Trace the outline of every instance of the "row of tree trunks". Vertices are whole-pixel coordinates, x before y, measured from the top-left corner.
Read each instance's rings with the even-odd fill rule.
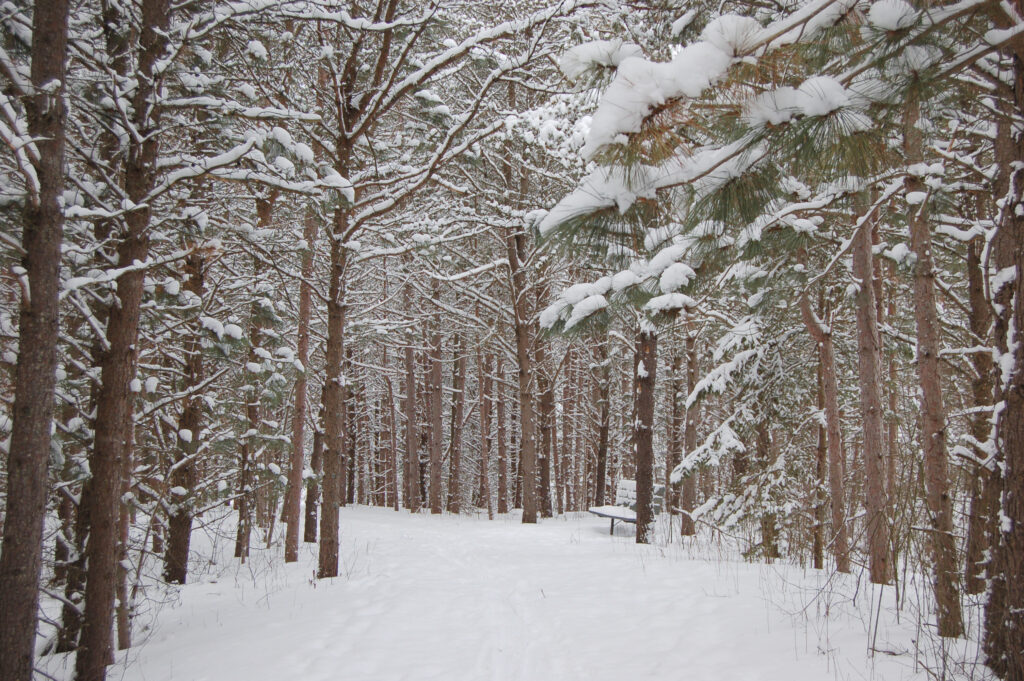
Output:
[[[24,290],[19,313],[19,349],[13,410],[13,424],[7,459],[7,493],[2,551],[0,564],[0,680],[29,681],[32,676],[44,522],[57,361],[59,273],[64,216],[58,202],[63,188],[64,167],[64,92],[69,6],[68,0],[36,0],[33,18],[33,45],[30,78],[34,93],[26,93],[23,99],[29,131],[39,155],[33,163],[37,184],[24,210],[22,242],[24,249],[22,263],[29,284]],[[55,92],[43,87],[53,83],[60,84]]]

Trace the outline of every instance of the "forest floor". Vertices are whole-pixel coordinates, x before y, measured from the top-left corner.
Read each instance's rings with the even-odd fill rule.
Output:
[[[430,516],[366,507],[342,508],[342,576],[329,580],[315,580],[315,547],[304,545],[299,563],[283,566],[279,546],[256,551],[244,566],[231,557],[232,520],[211,521],[195,533],[194,556],[216,556],[193,567],[194,583],[181,588],[151,587],[138,616],[133,649],[120,653],[108,676],[112,681],[637,681],[649,680],[728,681],[922,680],[943,677],[951,679],[986,678],[973,641],[959,641],[945,649],[926,623],[928,615],[914,603],[926,602],[927,579],[909,579],[901,608],[895,608],[895,590],[872,588],[861,575],[841,575],[789,565],[744,562],[721,535],[703,535],[682,542],[663,525],[653,546],[636,546],[629,525],[608,535],[608,521],[585,514],[572,514],[531,526],[520,525],[517,517]],[[70,661],[53,655],[40,660],[40,668],[54,679],[70,678]],[[970,607],[968,617],[976,623],[981,611]]]

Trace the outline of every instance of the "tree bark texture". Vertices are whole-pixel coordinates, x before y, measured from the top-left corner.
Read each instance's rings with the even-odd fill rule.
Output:
[[[284,556],[285,563],[298,561],[299,527],[299,515],[305,451],[305,431],[307,404],[307,373],[309,369],[309,328],[312,310],[312,291],[309,283],[313,275],[314,253],[318,222],[316,214],[310,210],[305,217],[303,236],[306,246],[302,257],[297,326],[296,358],[303,368],[296,379],[294,391],[294,401],[288,481],[282,518],[287,525]]]
[[[841,572],[850,573],[849,538],[845,507],[845,488],[843,476],[844,458],[838,402],[838,381],[836,373],[833,341],[831,331],[813,311],[806,297],[800,299],[801,312],[806,328],[817,344],[822,381],[822,389],[828,457],[829,487],[832,533],[831,543],[836,561],[836,569]]]
[[[853,274],[859,285],[855,302],[856,314],[861,418],[863,422],[863,445],[866,488],[866,528],[871,582],[878,584],[888,584],[892,577],[889,521],[887,517],[888,501],[886,490],[886,471],[882,424],[880,357],[880,339],[873,281],[874,273],[870,223],[874,217],[857,210],[858,220],[863,220],[852,240]]]
[[[40,159],[33,164],[38,184],[37,194],[29,200],[23,215],[22,244],[24,248],[22,263],[27,276],[29,298],[22,298],[19,314],[19,346],[12,428],[7,461],[7,494],[0,569],[0,678],[12,681],[30,681],[32,675],[47,485],[57,361],[59,274],[63,216],[58,200],[62,191],[65,139],[64,131],[65,111],[63,105],[69,0],[36,0],[33,18],[33,49],[29,77],[38,94],[24,98],[29,134],[35,139]],[[45,93],[41,87],[55,80],[62,85],[55,92]]]
[[[638,334],[634,374],[635,378],[634,398],[636,406],[636,419],[634,425],[633,439],[636,464],[636,543],[651,543],[654,527],[653,490],[654,457],[653,444],[653,425],[655,413],[654,393],[656,382],[657,354],[657,336],[653,327],[642,326]]]
[[[342,483],[343,432],[344,428],[346,379],[343,375],[345,317],[344,282],[347,252],[341,240],[348,226],[348,213],[344,206],[335,210],[331,243],[331,251],[325,372],[325,383],[323,391],[323,409],[325,424],[322,493],[322,507],[320,513],[320,539],[318,559],[318,578],[332,578],[338,576],[339,542],[339,507],[341,503]]]

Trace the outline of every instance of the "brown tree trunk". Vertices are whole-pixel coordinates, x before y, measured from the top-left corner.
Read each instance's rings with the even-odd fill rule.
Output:
[[[418,512],[422,503],[418,446],[416,403],[416,371],[414,350],[410,343],[405,349],[405,371],[406,375],[404,405],[406,424],[405,477],[406,507],[413,513]]]
[[[98,396],[93,449],[90,458],[93,498],[90,509],[90,531],[85,550],[88,567],[83,618],[75,676],[77,681],[103,681],[111,655],[111,637],[117,574],[117,527],[121,464],[130,416],[130,382],[134,378],[137,358],[136,347],[144,274],[141,269],[122,273],[116,284],[117,304],[111,307],[106,334],[108,346],[100,362],[100,388]],[[125,175],[125,194],[137,208],[127,213],[122,237],[117,247],[119,267],[144,261],[148,252],[151,208],[145,201],[156,181],[161,107],[152,103],[158,91],[156,64],[164,55],[171,8],[169,0],[142,0],[140,50],[136,74],[138,81],[132,101],[137,133],[129,144]]]
[[[832,524],[832,544],[838,571],[850,573],[849,540],[845,509],[844,460],[838,402],[838,387],[831,330],[814,313],[806,297],[801,297],[800,306],[805,326],[817,345],[821,370],[823,401],[828,453],[829,486]]]
[[[305,216],[303,239],[306,245],[302,258],[298,313],[296,358],[303,368],[295,381],[291,445],[288,480],[282,519],[287,524],[284,557],[286,563],[298,561],[299,527],[299,514],[303,473],[305,438],[304,440],[307,405],[307,376],[309,368],[309,329],[312,310],[312,290],[309,282],[313,275],[314,247],[317,236],[318,218],[311,209]]]
[[[855,304],[856,308],[861,417],[863,421],[864,462],[866,485],[866,526],[871,582],[886,585],[892,578],[890,559],[890,531],[887,510],[889,506],[886,491],[886,469],[882,425],[880,357],[880,338],[878,329],[873,280],[874,275],[871,231],[870,226],[874,218],[865,214],[866,209],[857,211],[857,219],[866,221],[857,229],[853,239],[853,275],[859,283]]]
[[[385,379],[387,406],[388,452],[386,480],[390,504],[396,512],[400,509],[400,496],[398,486],[398,471],[397,420],[395,411],[394,392],[391,376],[386,374]],[[387,354],[385,350],[384,365],[387,366]]]
[[[128,435],[125,454],[122,460],[120,499],[118,523],[118,539],[116,607],[117,650],[124,650],[131,647],[131,637],[132,605],[128,589],[129,567],[129,537],[131,509],[128,495],[131,489],[131,474],[134,467],[134,447],[135,427],[134,420],[128,425]]]
[[[692,514],[697,505],[697,474],[695,470],[683,479],[680,503],[680,507],[682,511],[681,534],[685,536],[691,536],[696,534],[696,527]],[[698,377],[698,357],[696,343],[696,333],[692,328],[688,319],[686,327],[686,355],[687,389],[688,394],[696,389]],[[699,402],[694,402],[685,411],[685,423],[683,448],[687,456],[697,448],[697,426],[701,407]]]
[[[564,511],[575,511],[573,500],[574,479],[573,470],[575,455],[573,448],[575,437],[574,429],[575,415],[574,397],[575,393],[573,362],[571,357],[566,369],[566,380],[563,387],[562,398],[563,411],[562,416],[562,449],[560,457],[561,484],[562,490],[560,494],[564,499]]]
[[[508,503],[509,499],[508,476],[508,461],[506,429],[506,399],[504,381],[503,362],[499,357],[495,373],[496,377],[497,407],[496,407],[498,451],[498,478],[497,513],[502,514],[507,514],[509,509]]]
[[[184,346],[184,381],[181,390],[190,394],[185,398],[178,425],[179,434],[175,460],[171,467],[169,481],[172,490],[184,490],[184,494],[171,494],[169,502],[167,550],[165,554],[164,579],[170,584],[186,584],[188,559],[193,519],[193,503],[192,498],[196,481],[196,457],[199,446],[199,437],[202,426],[203,402],[198,390],[204,379],[204,370],[202,354],[202,327],[197,315],[193,321]],[[185,260],[186,279],[184,288],[201,300],[204,293],[205,263],[202,254],[194,253]]]
[[[946,435],[946,418],[942,392],[939,362],[940,332],[935,300],[935,276],[929,223],[925,214],[926,203],[915,207],[911,205],[908,216],[912,250],[916,256],[914,268],[914,311],[917,333],[917,368],[921,392],[920,413],[926,494],[931,530],[930,542],[935,566],[935,588],[939,635],[946,637],[959,637],[964,633],[958,584],[958,570],[951,497],[949,487]],[[912,97],[904,107],[904,150],[909,163],[923,163],[923,141],[921,131],[918,127],[920,102]],[[926,188],[920,177],[908,175],[904,181],[905,191],[924,193]]]
[[[610,391],[611,387],[610,368],[607,343],[601,343],[598,347],[598,361],[599,367],[596,372],[597,407],[599,412],[595,475],[595,493],[594,502],[596,506],[601,506],[606,504],[608,469],[609,443],[611,414],[610,409]]]
[[[303,542],[308,543],[316,543],[318,536],[318,508],[320,504],[320,485],[318,481],[323,471],[323,430],[319,427],[314,428],[310,467],[313,474],[306,482],[306,499],[304,521],[304,531]],[[319,421],[323,422],[321,410],[321,417]]]
[[[680,495],[679,487],[673,484],[671,479],[673,470],[680,463],[682,451],[683,430],[685,426],[684,410],[681,403],[684,388],[683,355],[677,350],[673,350],[669,370],[670,379],[668,385],[669,410],[666,422],[666,432],[665,436],[666,448],[665,477],[665,506],[668,513],[673,517],[679,507]],[[684,513],[683,522],[687,519]]]
[[[1011,681],[1024,681],[1024,623],[1020,615],[1024,610],[1024,504],[1024,328],[1024,220],[1018,208],[1024,195],[1024,178],[1018,169],[1024,160],[1024,142],[1016,131],[1016,119],[1024,113],[1024,50],[1012,54],[1014,76],[1011,108],[998,121],[995,150],[997,173],[993,194],[1003,207],[991,245],[992,273],[1002,273],[1013,267],[1015,278],[992,292],[994,306],[995,366],[999,367],[1004,360],[1013,368],[1008,377],[997,369],[996,398],[1002,405],[996,428],[998,456],[1002,458],[1001,505],[990,570],[991,582],[986,612],[984,647],[988,664],[997,674]],[[1018,14],[1024,11],[1024,0],[1014,0],[1014,8]]]
[[[965,591],[970,594],[980,594],[985,590],[986,556],[988,548],[994,545],[999,506],[999,477],[992,462],[988,465],[974,465],[970,473],[970,493],[971,501],[965,555]],[[969,322],[975,344],[986,347],[990,345],[990,332],[992,324],[991,309],[985,293],[984,272],[981,258],[985,243],[983,237],[977,237],[968,246],[968,270],[970,313]],[[988,351],[972,353],[972,361],[975,373],[972,379],[973,406],[978,409],[991,408],[993,401],[994,379],[992,357]],[[991,439],[991,414],[987,411],[978,411],[971,419],[971,434],[975,443],[974,454],[981,461],[988,460],[989,454],[981,447]]]
[[[345,290],[344,281],[347,251],[341,241],[348,228],[348,215],[345,206],[335,209],[332,232],[325,371],[325,382],[323,392],[323,408],[325,424],[320,539],[317,578],[332,578],[338,576],[339,544],[339,508],[342,498],[342,477],[343,437],[345,414],[345,378],[342,374],[344,353],[345,307]],[[335,169],[344,176],[346,169],[343,165]],[[339,155],[345,155],[339,148]]]
[[[533,393],[536,387],[533,377],[534,370],[531,359],[530,311],[528,305],[526,272],[523,266],[526,236],[522,231],[510,232],[506,236],[507,254],[511,275],[519,396],[519,418],[521,447],[519,459],[522,477],[521,487],[523,512],[522,523],[536,523],[538,514],[536,419],[534,410]]]
[[[442,399],[442,338],[439,328],[432,334],[429,357],[429,375],[428,398],[429,420],[429,502],[431,514],[440,514],[442,510]]]
[[[653,448],[653,426],[655,407],[654,395],[657,363],[657,337],[654,328],[643,320],[638,336],[634,362],[636,418],[633,433],[634,450],[636,463],[636,543],[650,543],[654,531],[653,486],[654,453]]]
[[[451,513],[459,513],[461,508],[461,487],[460,483],[461,473],[462,435],[465,406],[465,386],[467,357],[462,343],[461,336],[457,335],[454,342],[455,366],[453,377],[452,388],[454,392],[452,410],[450,436],[450,449],[451,453],[449,467],[448,497],[447,510]]]
[[[826,521],[826,509],[829,497],[824,492],[827,482],[827,464],[828,460],[827,437],[827,430],[823,420],[818,426],[818,440],[815,461],[815,481],[816,485],[812,500],[814,523],[812,534],[812,561],[814,569],[820,570],[824,568],[824,549],[825,545],[824,528]],[[817,376],[817,408],[824,416],[825,402],[823,375],[820,361]]]
[[[551,494],[551,475],[552,433],[554,414],[554,394],[551,382],[544,373],[545,367],[545,356],[544,343],[538,340],[535,344],[535,365],[537,388],[539,395],[539,405],[538,422],[540,433],[540,445],[538,449],[538,487],[540,511],[541,517],[553,517]]]
[[[757,424],[756,433],[757,464],[763,472],[767,472],[775,462],[775,446],[767,422],[763,420]],[[762,550],[765,558],[768,563],[779,557],[777,542],[777,515],[773,512],[763,510],[760,517],[760,522],[762,542]]]
[[[12,419],[13,423],[7,458],[7,494],[0,566],[0,680],[29,681],[32,676],[47,485],[57,361],[59,274],[63,216],[58,200],[62,192],[65,138],[64,131],[64,92],[69,4],[67,0],[36,0],[33,17],[33,45],[30,81],[40,94],[23,99],[30,133],[39,152],[39,161],[33,164],[38,182],[37,194],[29,199],[23,215],[23,264],[28,282],[19,312],[19,348]],[[43,86],[53,82],[60,84],[56,92],[43,93]]]
[[[493,448],[493,439],[491,433],[491,413],[493,389],[493,381],[491,373],[493,364],[493,357],[488,354],[479,360],[479,379],[481,404],[480,409],[480,451],[479,474],[479,489],[480,503],[486,506],[489,520],[494,518],[494,508],[491,500],[490,477],[490,453]]]

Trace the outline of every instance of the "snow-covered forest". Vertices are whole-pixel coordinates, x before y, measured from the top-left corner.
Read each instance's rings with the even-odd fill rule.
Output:
[[[0,0],[0,681],[139,679],[696,679],[1024,679],[1024,54],[1024,0],[506,0]]]

